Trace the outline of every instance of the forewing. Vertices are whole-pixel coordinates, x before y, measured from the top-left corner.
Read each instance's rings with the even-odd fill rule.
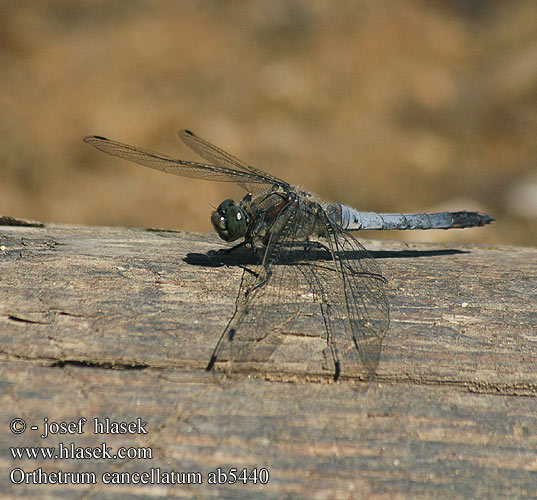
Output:
[[[173,159],[163,155],[124,144],[98,136],[84,137],[85,142],[106,153],[154,169],[180,176],[226,182],[235,182],[248,191],[257,191],[262,190],[273,183],[264,177],[250,172],[217,166],[182,160]]]
[[[181,130],[178,134],[185,144],[200,156],[211,163],[222,167],[251,173],[266,180],[268,184],[272,184],[280,185],[284,187],[288,187],[287,183],[261,170],[251,166],[243,162],[234,156],[196,135],[192,132],[188,130]]]
[[[282,329],[298,316],[304,304],[304,295],[308,296],[309,288],[300,267],[296,265],[294,252],[292,248],[296,233],[300,229],[302,215],[295,204],[290,203],[282,209],[275,224],[261,264],[254,269],[249,269],[244,272],[234,315],[223,334],[214,352],[208,369],[212,369],[216,361],[229,361],[228,371],[240,371],[238,363],[247,362],[266,362],[283,341]]]
[[[351,235],[343,231],[323,212],[320,216],[332,258],[331,266],[316,264],[310,275],[321,297],[321,306],[327,332],[328,343],[336,366],[336,375],[359,376],[365,367],[367,380],[374,379],[380,358],[382,342],[389,328],[389,309],[386,294],[386,281],[382,276],[378,265],[364,247]]]

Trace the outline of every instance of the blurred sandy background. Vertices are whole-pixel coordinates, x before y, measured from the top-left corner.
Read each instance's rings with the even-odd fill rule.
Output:
[[[410,239],[537,245],[537,2],[533,0],[487,1],[483,0],[241,1],[8,1],[0,1],[0,214],[51,222],[169,228],[209,232],[211,206],[229,197],[241,198],[239,187],[171,176],[104,155],[82,142],[82,136],[96,134],[185,159],[198,159],[179,140],[175,131],[186,127],[254,165],[323,196],[365,210],[407,212],[470,209],[493,214],[498,221],[488,228],[447,232],[367,233],[360,236]]]

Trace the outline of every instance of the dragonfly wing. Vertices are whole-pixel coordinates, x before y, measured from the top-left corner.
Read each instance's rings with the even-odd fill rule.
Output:
[[[243,162],[234,156],[196,135],[192,132],[188,130],[181,130],[178,135],[186,145],[200,156],[211,163],[226,168],[248,172],[265,179],[268,183],[272,185],[276,184],[284,187],[288,187],[287,183],[261,170],[251,166]]]
[[[210,361],[208,368],[210,370],[217,361],[230,361],[229,371],[234,372],[240,371],[239,363],[252,362],[265,363],[277,349],[283,341],[283,335],[279,331],[300,312],[300,304],[293,300],[295,296],[288,287],[281,286],[290,278],[290,266],[280,266],[272,270],[271,276],[267,279],[263,266],[259,266],[259,272],[249,269],[244,271],[234,314],[226,329],[222,335]],[[289,292],[287,296],[281,297],[284,290]]]
[[[272,185],[272,181],[250,172],[217,166],[182,160],[173,159],[163,155],[124,144],[98,136],[84,137],[84,141],[99,150],[111,155],[158,170],[180,176],[226,182],[234,182],[248,189],[251,185],[257,190],[262,190]]]
[[[265,252],[264,265],[260,265],[258,271],[244,274],[235,313],[216,348],[208,368],[212,368],[215,362],[221,360],[231,361],[230,371],[235,371],[237,362],[255,361],[264,363],[283,341],[282,329],[300,315],[309,302],[318,305],[324,321],[328,345],[336,365],[336,378],[341,374],[358,377],[364,373],[368,381],[374,378],[380,357],[382,342],[389,325],[389,310],[385,289],[386,283],[376,262],[356,239],[344,232],[318,207],[316,212],[299,206],[299,202],[290,202],[281,212],[272,228],[271,236]],[[314,250],[304,253],[304,234],[311,234],[316,221],[315,217],[320,217],[328,243],[330,258],[316,259]]]
[[[271,236],[264,253],[263,262],[254,270],[248,270],[244,272],[234,315],[220,339],[207,369],[212,369],[216,361],[231,361],[230,371],[239,371],[237,363],[250,361],[265,362],[275,351],[283,340],[282,330],[299,315],[304,304],[303,296],[307,296],[310,292],[309,284],[305,280],[299,265],[296,265],[296,257],[291,245],[296,240],[296,232],[300,230],[303,215],[296,204],[289,203],[280,212],[272,228]]]
[[[355,376],[360,374],[365,367],[367,380],[374,379],[380,358],[382,342],[389,328],[389,308],[386,293],[386,280],[382,276],[379,266],[363,246],[351,235],[341,230],[322,210],[319,215],[321,218],[332,259],[330,266],[318,264],[309,271],[311,280],[321,297],[321,307],[326,329],[328,342],[336,367],[336,377],[340,374]]]

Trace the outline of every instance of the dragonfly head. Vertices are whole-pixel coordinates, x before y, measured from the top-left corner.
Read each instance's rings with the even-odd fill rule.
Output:
[[[211,221],[216,231],[223,240],[231,242],[246,235],[248,227],[248,216],[245,210],[237,204],[232,199],[227,199],[218,206],[217,210],[212,213]]]

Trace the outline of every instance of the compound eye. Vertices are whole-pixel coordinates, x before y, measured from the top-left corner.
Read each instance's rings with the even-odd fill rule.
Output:
[[[232,206],[227,209],[226,213],[227,229],[229,234],[233,239],[237,239],[244,236],[247,231],[247,220],[245,212],[240,207],[236,206]]]
[[[232,200],[229,199],[222,202],[218,207],[216,211],[212,213],[211,220],[213,225],[221,238],[227,241],[233,241],[246,235],[248,227],[247,213]]]
[[[229,208],[236,205],[234,201],[231,199],[226,199],[218,206],[217,211],[221,214],[225,216]]]

